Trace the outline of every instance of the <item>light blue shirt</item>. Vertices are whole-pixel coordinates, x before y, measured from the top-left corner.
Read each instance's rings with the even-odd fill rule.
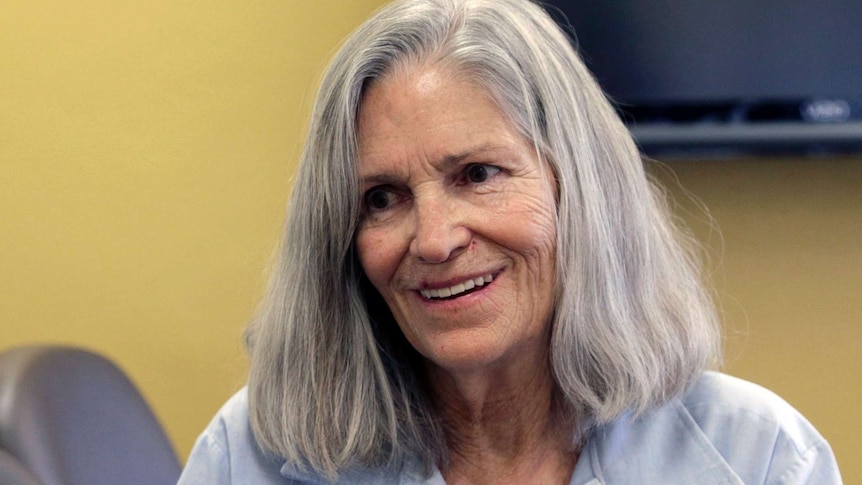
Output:
[[[706,372],[686,394],[635,420],[626,416],[592,431],[578,461],[569,485],[716,484],[805,484],[829,485],[842,483],[836,461],[828,444],[807,420],[781,398],[764,388],[723,374]],[[317,475],[301,472],[282,459],[267,458],[255,444],[248,417],[247,391],[243,388],[226,403],[196,442],[178,484],[322,484],[327,482]],[[337,483],[445,485],[439,470],[429,478],[422,477],[418,467],[407,466],[400,473],[364,470],[343,475]]]

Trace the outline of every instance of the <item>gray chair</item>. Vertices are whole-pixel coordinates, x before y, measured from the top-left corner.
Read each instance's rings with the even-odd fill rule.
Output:
[[[39,481],[14,457],[0,448],[0,484],[5,485],[40,485]]]
[[[55,346],[33,346],[19,348],[0,353],[0,450],[6,450],[8,469],[21,484],[38,483],[45,485],[144,485],[175,484],[181,471],[179,462],[163,430],[139,393],[123,372],[105,358],[81,349]],[[25,468],[23,475],[16,469],[16,462]],[[36,478],[35,482],[27,482],[27,478]]]

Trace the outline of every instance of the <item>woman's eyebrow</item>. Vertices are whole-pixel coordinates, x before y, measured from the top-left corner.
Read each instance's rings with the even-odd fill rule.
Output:
[[[446,172],[451,170],[461,164],[464,160],[476,157],[485,153],[506,150],[506,147],[501,145],[489,143],[473,147],[460,153],[443,157],[439,165],[435,165],[439,171]]]
[[[509,148],[503,145],[489,143],[473,147],[456,154],[446,155],[441,158],[439,162],[432,163],[434,167],[438,172],[447,173],[455,169],[459,166],[466,160],[479,157],[490,152],[498,152],[505,151]],[[390,172],[375,172],[377,173],[361,174],[359,182],[361,187],[369,187],[379,185],[397,185],[403,182],[402,177]]]
[[[361,186],[365,187],[377,185],[392,185],[397,184],[401,179],[395,175],[388,173],[372,173],[361,177],[360,182]]]

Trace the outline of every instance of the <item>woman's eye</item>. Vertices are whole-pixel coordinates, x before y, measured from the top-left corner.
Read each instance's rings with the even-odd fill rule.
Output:
[[[481,164],[471,164],[466,168],[465,177],[467,182],[476,184],[484,182],[493,176],[500,172],[500,168],[491,165]]]
[[[391,204],[393,196],[390,191],[378,187],[370,190],[365,194],[365,206],[368,211],[378,211],[386,209]]]

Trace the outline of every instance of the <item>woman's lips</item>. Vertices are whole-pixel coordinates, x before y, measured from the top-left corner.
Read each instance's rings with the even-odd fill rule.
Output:
[[[445,288],[418,290],[423,298],[430,300],[442,298],[446,298],[458,295],[475,288],[484,286],[492,282],[494,278],[494,274],[486,274],[486,275],[466,280],[462,282]]]

